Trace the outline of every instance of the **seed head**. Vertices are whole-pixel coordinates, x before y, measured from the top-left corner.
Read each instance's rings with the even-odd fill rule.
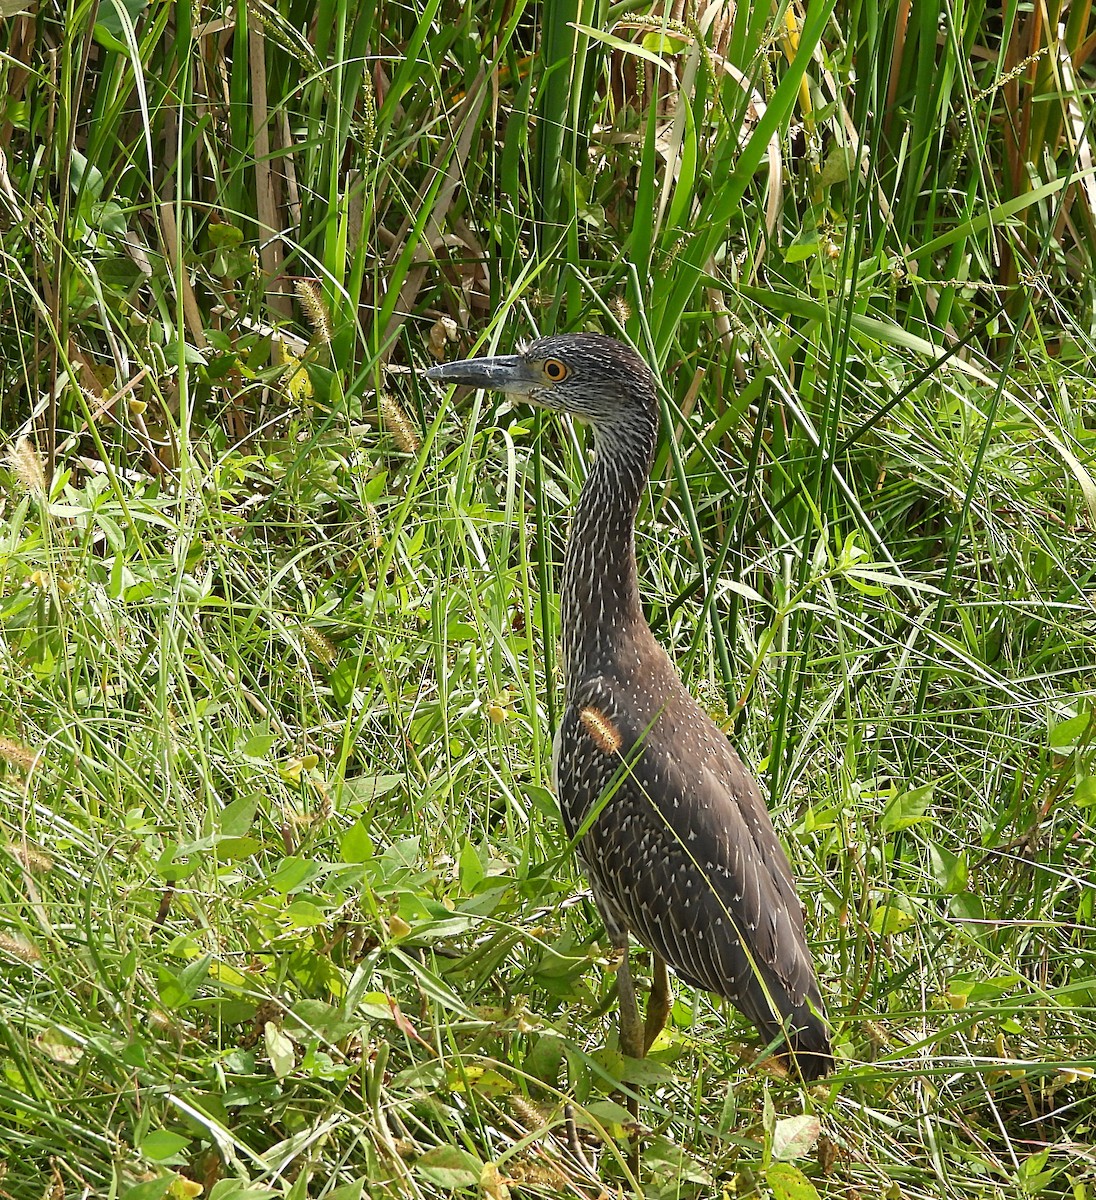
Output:
[[[313,280],[298,279],[294,285],[298,299],[318,342],[325,345],[331,342],[332,332],[329,312],[320,289]]]
[[[8,450],[6,458],[10,470],[28,494],[38,499],[43,499],[49,494],[44,463],[39,453],[29,437],[22,436]]]
[[[393,397],[386,393],[380,393],[379,406],[385,425],[398,449],[407,454],[417,454],[421,446],[421,439],[399,404]]]

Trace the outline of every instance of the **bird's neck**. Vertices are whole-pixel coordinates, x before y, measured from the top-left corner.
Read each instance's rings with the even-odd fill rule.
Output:
[[[561,597],[562,644],[568,690],[592,674],[599,674],[612,667],[627,642],[640,628],[647,629],[638,589],[634,531],[639,502],[650,471],[657,429],[657,417],[623,432],[595,430],[595,454],[572,521],[564,563]]]

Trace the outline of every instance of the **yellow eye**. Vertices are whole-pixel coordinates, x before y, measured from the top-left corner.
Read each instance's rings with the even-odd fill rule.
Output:
[[[553,383],[558,383],[564,380],[570,374],[570,370],[564,363],[557,359],[547,359],[543,365],[543,373],[548,380]]]

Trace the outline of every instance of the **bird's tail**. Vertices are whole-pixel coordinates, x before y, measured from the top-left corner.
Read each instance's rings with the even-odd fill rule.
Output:
[[[804,1082],[810,1082],[830,1073],[835,1065],[828,1031],[825,1023],[821,1017],[804,1006],[790,1024],[790,1036],[786,1039],[790,1051],[780,1057],[788,1062]],[[798,1016],[806,1017],[801,1025],[795,1020]]]
[[[771,1011],[751,1013],[766,1043],[777,1043],[776,1055],[787,1068],[797,1074],[805,1082],[811,1082],[831,1072],[835,1066],[827,1024],[822,1013],[820,998],[812,997],[814,1004],[803,1002],[777,1020]]]

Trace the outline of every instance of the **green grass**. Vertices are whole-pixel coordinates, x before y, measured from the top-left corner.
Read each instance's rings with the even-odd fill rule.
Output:
[[[8,16],[0,69],[0,415],[7,455],[0,481],[0,959],[0,1188],[8,1196],[595,1196],[630,1187],[621,1089],[641,1095],[644,1195],[1091,1197],[1095,1023],[1096,587],[1092,313],[1096,292],[1089,9],[910,7],[809,4],[806,17],[743,5],[700,31],[616,4],[260,5],[193,9],[128,1]],[[711,997],[678,988],[671,1029],[642,1065],[616,1052],[612,962],[550,794],[550,743],[558,697],[555,589],[567,516],[584,476],[584,433],[481,396],[446,398],[420,382],[432,359],[576,327],[628,336],[664,381],[664,432],[639,531],[642,584],[652,622],[698,696],[758,770],[802,891],[840,1059],[834,1078],[807,1091],[751,1066],[750,1031]]]

